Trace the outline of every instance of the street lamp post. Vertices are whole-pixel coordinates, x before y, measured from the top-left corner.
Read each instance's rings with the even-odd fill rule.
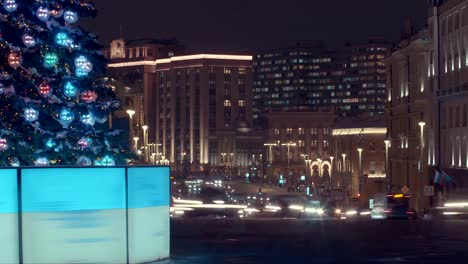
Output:
[[[358,190],[358,195],[359,197],[362,191],[362,173],[363,175],[362,168],[362,153],[363,149],[362,148],[358,148],[357,150],[359,154],[359,170],[358,181],[359,185]]]
[[[148,127],[147,125],[143,125],[142,127],[143,131],[143,138],[144,150],[145,162],[148,162],[149,157],[148,146]]]
[[[419,169],[420,179],[419,194],[419,198],[420,202],[419,203],[420,207],[419,209],[421,212],[424,206],[423,205],[423,179],[424,178],[423,173],[423,167],[424,147],[424,127],[426,123],[422,121],[418,123],[420,127],[420,154]]]
[[[134,142],[134,148],[136,154],[138,150],[138,142],[139,138],[137,137],[135,137],[133,138]]]
[[[129,138],[130,140],[133,139],[133,116],[136,112],[133,110],[130,109],[126,111],[129,116]]]
[[[333,186],[332,177],[333,171],[334,173],[333,165],[334,165],[333,163],[334,157],[332,156],[330,156],[331,163],[330,174],[330,190]]]
[[[391,192],[392,182],[391,174],[389,172],[389,149],[390,139],[389,141],[388,139],[384,141],[385,145],[385,170],[387,182],[387,192],[389,193]]]
[[[290,172],[290,147],[292,147],[296,146],[296,143],[295,143],[289,142],[291,143],[283,143],[282,146],[286,146],[287,148],[287,162],[288,176],[289,178]]]
[[[343,161],[342,172],[342,188],[344,191],[345,186],[344,181],[344,175],[346,171],[346,154],[343,153],[342,156]]]

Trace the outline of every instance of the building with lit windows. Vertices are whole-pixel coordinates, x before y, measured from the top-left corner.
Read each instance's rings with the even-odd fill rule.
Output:
[[[151,106],[149,99],[152,93],[151,72],[148,70],[156,59],[167,58],[171,56],[184,54],[184,47],[175,40],[155,39],[132,40],[116,39],[111,42],[108,48],[103,49],[103,54],[109,61],[108,74],[115,89],[116,94],[121,102],[121,110],[114,113],[112,118],[114,127],[126,130],[131,132],[129,136],[131,142],[133,137],[143,138],[142,126],[147,124],[146,117],[150,115],[150,112],[144,112]],[[153,126],[148,130],[150,142],[154,142],[155,136],[155,131]],[[130,123],[127,110],[134,111]]]
[[[318,43],[298,43],[294,46],[285,48],[258,52],[254,57],[254,76],[253,80],[254,112],[254,121],[260,126],[265,126],[265,114],[270,110],[301,110],[316,111],[322,107],[333,107],[339,116],[355,116],[363,113],[384,114],[385,103],[386,81],[385,66],[382,61],[389,52],[389,43],[377,40],[369,40],[368,43],[357,45],[348,45],[336,50],[327,50]]]
[[[451,184],[444,184],[446,193],[445,198],[450,199],[456,199],[460,196],[468,198],[468,58],[468,0],[447,0],[445,1],[436,1],[429,11],[428,26],[431,45],[426,71],[429,78],[429,89],[431,93],[431,99],[425,112],[425,124],[423,128],[424,146],[428,151],[427,162],[432,168],[438,168],[446,172],[452,179]],[[436,195],[444,190],[440,184],[436,184]],[[429,173],[429,179],[433,179],[433,173]]]
[[[389,158],[389,171],[391,175],[391,191],[400,192],[403,187],[407,187],[407,192],[411,194],[410,202],[411,208],[417,208],[422,184],[422,179],[419,167],[421,160],[423,164],[424,185],[429,185],[427,159],[428,147],[421,152],[421,129],[419,123],[425,121],[429,114],[428,110],[431,106],[431,92],[429,88],[428,72],[427,68],[431,44],[428,30],[424,29],[399,42],[399,49],[386,59],[387,70],[388,74],[387,109],[388,124],[389,132],[387,136],[391,143]],[[433,133],[429,133],[425,136],[433,137]],[[433,124],[427,123],[428,127],[433,127]]]
[[[368,208],[369,199],[372,199],[375,194],[387,191],[387,164],[386,159],[388,150],[385,143],[387,132],[385,116],[379,115],[370,116],[368,113],[357,117],[351,117],[341,118],[336,121],[332,134],[332,152],[334,157],[333,168],[332,187],[342,191],[345,197],[358,199],[360,205],[364,208]]]
[[[255,144],[250,145],[240,143],[252,137],[252,93],[251,82],[252,74],[251,70],[252,60],[250,56],[198,54],[157,60],[154,66],[154,94],[152,106],[153,115],[149,121],[156,127],[156,142],[161,143],[160,154],[165,156],[172,163],[177,164],[186,160],[192,165],[192,171],[213,171],[214,175],[217,167],[229,168],[229,173],[234,174],[238,173],[234,167],[250,165],[252,155],[256,154],[263,148],[255,149]],[[255,139],[261,147],[262,140],[260,136]]]
[[[266,130],[265,145],[265,151],[266,159],[269,165],[267,173],[271,181],[277,183],[281,174],[286,180],[287,184],[296,185],[301,182],[301,176],[306,176],[305,184],[310,185],[313,183],[319,186],[325,187],[329,183],[331,170],[331,161],[330,163],[331,150],[332,128],[335,121],[335,113],[326,109],[320,109],[317,111],[271,111],[267,114],[268,126]]]
[[[387,72],[392,77],[388,79],[388,97],[389,137],[391,148],[391,177],[393,186],[408,185],[410,191],[415,197],[412,204],[419,210],[431,206],[442,205],[445,200],[468,199],[468,55],[468,0],[447,0],[445,1],[433,1],[429,9],[428,28],[420,31],[403,41],[398,50],[394,52],[387,62]],[[443,182],[435,177],[436,169],[442,173]],[[434,193],[428,193],[423,190],[434,188]]]

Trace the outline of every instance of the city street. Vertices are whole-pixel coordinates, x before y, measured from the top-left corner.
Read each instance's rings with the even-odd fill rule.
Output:
[[[384,220],[380,221],[360,220],[353,221],[331,220],[262,219],[245,219],[241,220],[225,219],[179,219],[171,221],[171,260],[165,261],[164,264],[196,263],[402,263],[464,263],[468,256],[468,220],[431,221]]]

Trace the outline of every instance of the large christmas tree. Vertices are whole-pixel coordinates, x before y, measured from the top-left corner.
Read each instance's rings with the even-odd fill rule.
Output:
[[[105,165],[124,164],[129,153],[121,147],[112,145],[112,138],[118,135],[118,131],[111,131],[104,125],[110,113],[118,109],[119,103],[105,77],[106,59],[100,52],[96,36],[77,26],[76,23],[80,17],[95,16],[96,12],[90,1],[78,0],[2,0],[0,11],[0,166],[55,165]]]

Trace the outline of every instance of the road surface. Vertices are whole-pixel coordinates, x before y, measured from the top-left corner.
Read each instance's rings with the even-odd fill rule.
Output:
[[[415,263],[468,263],[468,220],[455,220],[438,222],[424,221],[390,220],[373,221],[367,220],[350,221],[336,220],[257,219],[173,219],[171,223],[171,247],[173,257],[163,264],[174,264],[237,263],[241,264],[260,263]]]

